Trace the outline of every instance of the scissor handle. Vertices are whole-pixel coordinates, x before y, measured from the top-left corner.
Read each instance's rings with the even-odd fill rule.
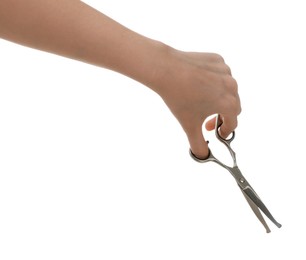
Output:
[[[236,155],[234,151],[233,150],[230,145],[233,140],[234,140],[235,136],[235,131],[232,132],[229,138],[223,138],[220,134],[220,128],[223,122],[221,118],[220,114],[218,114],[216,120],[215,130],[215,134],[218,140],[221,142],[226,146],[230,153],[232,157],[233,161],[233,167],[237,166],[236,159]],[[224,167],[225,166],[223,163],[217,162]],[[226,167],[228,167],[227,165]]]
[[[220,115],[218,113],[216,120],[215,130],[215,134],[218,140],[225,144],[227,146],[229,146],[232,141],[234,140],[235,136],[235,131],[232,132],[230,136],[231,137],[225,138],[223,138],[220,134],[220,128],[223,122]]]
[[[225,145],[229,151],[232,157],[233,161],[233,167],[237,166],[236,161],[236,155],[232,148],[231,149],[230,143],[234,140],[235,136],[235,132],[233,131],[231,134],[230,138],[225,139],[220,135],[219,130],[222,124],[221,116],[218,114],[216,119],[215,132],[217,139]],[[208,157],[203,159],[196,157],[193,153],[191,149],[189,149],[189,153],[192,158],[196,161],[202,163],[210,162],[214,162],[229,170],[232,168],[227,165],[226,165],[217,159],[213,154],[209,148],[209,153]]]
[[[189,153],[191,157],[192,158],[196,161],[202,163],[210,162],[212,161],[216,162],[216,158],[213,155],[210,149],[208,147],[209,153],[208,157],[203,159],[199,158],[193,154],[192,150],[190,149],[189,148]]]
[[[203,163],[212,162],[216,163],[230,171],[232,168],[226,165],[217,159],[212,153],[210,149],[209,150],[209,154],[207,158],[203,159],[196,157],[193,153],[191,149],[189,149],[189,153],[192,159],[196,161],[196,162]],[[235,159],[234,161],[234,166],[235,164]]]

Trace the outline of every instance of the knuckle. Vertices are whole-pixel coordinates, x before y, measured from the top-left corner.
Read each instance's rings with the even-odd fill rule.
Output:
[[[223,113],[230,115],[239,115],[241,112],[241,108],[239,98],[235,97],[237,96],[227,95],[224,99],[221,106],[223,111]]]
[[[228,65],[224,64],[224,68],[225,72],[226,73],[230,75],[232,74],[231,71],[230,67]]]
[[[232,104],[232,110],[235,115],[239,115],[241,112],[241,108],[240,104],[239,99],[238,99],[235,97],[234,97],[231,104]]]
[[[238,85],[236,80],[232,77],[228,75],[227,75],[223,77],[223,83],[226,89],[227,89],[232,93],[236,93],[234,94],[238,93]]]
[[[239,101],[239,105],[238,103],[237,108],[236,112],[238,113],[236,113],[237,115],[241,114],[242,110],[240,103]]]
[[[219,54],[215,53],[211,53],[211,56],[214,61],[219,62],[223,62],[224,64],[224,58]]]

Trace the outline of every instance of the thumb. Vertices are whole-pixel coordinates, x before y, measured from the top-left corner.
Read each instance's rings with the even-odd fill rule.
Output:
[[[186,132],[189,142],[191,151],[197,158],[202,159],[206,159],[209,155],[208,145],[204,138],[202,130],[202,126],[199,126],[187,131]]]

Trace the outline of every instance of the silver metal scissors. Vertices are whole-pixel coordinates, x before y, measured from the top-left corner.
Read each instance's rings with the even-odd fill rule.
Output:
[[[203,163],[210,162],[214,162],[218,164],[228,170],[235,179],[238,185],[247,201],[254,213],[265,228],[267,233],[271,232],[261,213],[259,209],[279,228],[283,225],[277,222],[262,201],[248,182],[242,174],[240,170],[237,165],[236,159],[236,155],[230,145],[233,140],[234,140],[235,136],[235,132],[233,131],[230,137],[227,139],[222,138],[219,133],[219,130],[222,124],[222,120],[219,114],[216,119],[215,133],[218,140],[226,146],[230,153],[233,160],[233,166],[231,167],[223,163],[216,158],[212,153],[209,148],[209,156],[205,159],[200,159],[195,156],[190,149],[190,154],[193,159],[198,162]]]

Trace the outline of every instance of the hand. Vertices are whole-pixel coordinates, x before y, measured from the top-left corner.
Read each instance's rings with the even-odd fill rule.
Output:
[[[237,117],[241,111],[240,103],[236,81],[231,75],[230,68],[225,64],[224,60],[220,55],[211,53],[193,53],[183,52],[171,49],[167,65],[158,81],[159,87],[159,93],[169,108],[180,123],[184,130],[188,138],[191,149],[195,156],[199,158],[206,158],[208,155],[208,146],[203,135],[202,126],[207,117],[214,114],[220,114],[223,121],[220,134],[225,138],[237,127]],[[205,123],[207,131],[213,130],[215,126],[215,117]]]

